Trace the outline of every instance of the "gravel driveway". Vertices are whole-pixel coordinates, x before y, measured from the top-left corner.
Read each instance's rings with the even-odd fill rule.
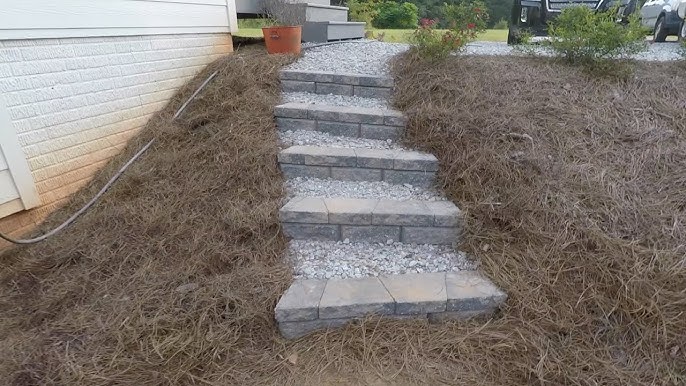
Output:
[[[360,40],[358,41],[349,41],[310,48],[305,50],[302,58],[288,67],[292,70],[339,72],[375,75],[388,75],[388,62],[395,55],[405,51],[410,47],[406,44],[381,42],[373,40]],[[634,56],[633,59],[649,61],[670,61],[682,59],[679,43],[673,42],[665,43],[649,43],[648,51]],[[464,53],[468,55],[522,55],[503,42],[475,42],[468,45]]]

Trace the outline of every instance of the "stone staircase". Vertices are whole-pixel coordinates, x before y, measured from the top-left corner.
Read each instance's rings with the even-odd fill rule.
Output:
[[[477,271],[410,273],[357,278],[297,279],[277,303],[275,314],[282,336],[295,339],[317,329],[339,327],[351,321],[373,314],[389,317],[419,319],[431,322],[491,315],[506,299],[506,295]],[[316,240],[341,243],[420,244],[450,245],[458,242],[463,228],[463,215],[457,206],[449,201],[396,200],[385,198],[327,197],[306,197],[296,196],[287,201],[280,211],[281,227],[288,238],[299,240]],[[398,185],[433,188],[439,164],[435,156],[426,153],[395,148],[387,149],[302,145],[294,145],[282,150],[277,159],[286,178],[315,178],[354,182],[359,181],[383,182]],[[363,138],[393,142],[402,134],[406,121],[402,113],[390,109],[364,108],[313,103],[285,103],[275,108],[277,127],[282,133],[297,130],[325,132],[338,138]],[[374,76],[285,70],[281,74],[283,91],[385,98],[390,95],[393,85],[392,78]]]
[[[306,20],[302,28],[302,41],[307,42],[323,42],[341,40],[364,38],[365,22],[352,22],[348,21],[348,7],[332,6],[328,0],[317,3],[310,3],[312,2],[293,4],[302,10],[304,20]]]

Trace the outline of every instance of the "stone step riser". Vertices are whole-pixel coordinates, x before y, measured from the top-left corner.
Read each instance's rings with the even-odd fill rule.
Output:
[[[421,244],[449,244],[456,243],[460,236],[462,225],[462,214],[456,206],[448,201],[405,201],[339,198],[299,198],[292,199],[280,209],[280,218],[284,232],[290,238],[303,240],[308,239],[328,241],[342,241],[347,239],[351,241],[384,242],[388,241]]]
[[[282,86],[282,90],[286,92],[305,92],[321,94],[330,94],[350,96],[356,96],[368,98],[377,98],[386,99],[390,98],[393,86],[393,81],[391,78],[378,76],[350,74],[340,74],[325,72],[311,72],[286,70],[281,72]]]
[[[327,21],[348,22],[348,7],[329,6],[325,6],[313,4],[305,4],[304,10],[305,14],[305,20],[309,22],[323,22]]]
[[[434,184],[438,162],[434,155],[425,153],[409,151],[318,147],[314,146],[294,146],[280,152],[278,158],[282,171],[287,178],[305,177],[316,178],[330,178],[338,180],[355,181],[385,181],[392,184],[410,184],[414,186],[428,187]]]
[[[397,139],[401,134],[406,123],[404,116],[397,111],[322,105],[317,105],[298,103],[288,103],[275,107],[275,113],[277,126],[279,130],[285,131],[304,130],[325,132],[332,135],[372,139]]]
[[[307,42],[325,42],[338,40],[355,39],[359,39],[365,36],[365,22],[345,22],[339,21],[317,22],[311,22],[309,21],[304,23],[302,30],[302,41]]]
[[[370,315],[380,315],[385,317],[405,319],[421,319],[435,322],[491,315],[507,298],[505,294],[479,273],[471,271],[452,273],[432,273],[383,276],[378,278],[317,280],[313,279],[295,281],[282,297],[276,307],[275,312],[279,328],[283,336],[290,339],[299,337],[319,329],[340,327],[351,321]]]

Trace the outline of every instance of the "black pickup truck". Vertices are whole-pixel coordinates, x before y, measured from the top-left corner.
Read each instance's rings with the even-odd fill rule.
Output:
[[[597,11],[605,11],[619,4],[618,18],[618,22],[625,22],[630,14],[636,11],[638,0],[514,0],[511,17],[508,38],[508,44],[516,44],[521,42],[521,33],[525,31],[534,36],[544,36],[547,32],[547,22],[555,18],[565,7],[574,6],[586,6]]]

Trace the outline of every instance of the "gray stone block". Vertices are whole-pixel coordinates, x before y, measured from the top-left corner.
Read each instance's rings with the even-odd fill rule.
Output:
[[[360,317],[371,314],[387,315],[395,313],[395,305],[393,299],[381,282],[376,278],[362,278],[360,279],[332,279],[328,281],[325,289],[320,301],[319,312],[320,319],[330,319]]]
[[[435,181],[435,172],[410,171],[392,170],[385,170],[384,173],[383,180],[392,184],[409,184],[421,187],[432,187]]]
[[[359,85],[364,86],[380,87],[391,88],[393,87],[394,83],[392,78],[383,76],[364,75],[359,77]]]
[[[423,314],[439,312],[444,312],[446,308],[447,297],[446,288],[445,273],[412,273],[414,274],[392,275],[380,277],[381,281],[394,299],[396,303],[396,314],[401,315]]]
[[[353,87],[354,86],[350,85],[331,83],[316,83],[316,94],[331,94],[338,95],[353,96]]]
[[[448,296],[447,311],[480,311],[493,309],[498,307],[507,300],[507,295],[495,286],[492,282],[476,271],[462,271],[446,273],[446,287]]]
[[[391,89],[389,88],[378,87],[358,86],[354,86],[353,95],[366,98],[373,98],[386,99],[390,98],[391,94]]]
[[[302,165],[305,164],[305,158],[301,148],[303,146],[292,146],[279,152],[277,159],[279,163],[294,164]]]
[[[364,124],[360,124],[360,132],[359,136],[362,138],[373,139],[378,139],[383,140],[388,139],[395,140],[399,138],[401,134],[401,128],[396,126],[374,125]]]
[[[310,82],[291,80],[282,80],[281,85],[282,91],[287,92],[305,92],[314,93],[316,89],[316,82]]]
[[[425,202],[412,200],[405,201],[385,200],[381,199],[373,212],[372,224],[379,225],[390,225],[399,226],[403,225],[418,226],[433,226],[434,217],[427,207]]]
[[[360,82],[360,76],[355,74],[335,74],[333,77],[333,83],[335,83],[347,85],[358,85]]]
[[[321,319],[309,321],[281,322],[278,324],[281,335],[287,339],[296,339],[318,330],[333,328],[340,328],[352,320],[348,318],[341,318],[339,319]]]
[[[299,223],[328,224],[328,211],[323,199],[319,198],[301,197],[297,197],[292,199],[281,208],[279,212],[281,222]]]
[[[497,309],[489,309],[491,310],[475,311],[449,311],[437,313],[428,313],[428,319],[429,323],[433,324],[442,323],[453,321],[465,321],[470,319],[479,318],[489,318]]]
[[[438,160],[434,155],[426,153],[413,151],[398,151],[394,160],[394,164],[393,168],[397,170],[424,171],[438,171]]]
[[[335,74],[329,72],[313,71],[284,70],[282,70],[280,74],[280,79],[301,81],[318,82],[333,82],[334,76]]]
[[[382,171],[379,169],[352,168],[338,167],[331,167],[331,178],[338,180],[353,181],[382,181]]]
[[[392,169],[397,151],[390,150],[368,149],[360,148],[355,150],[357,158],[357,166],[363,168]]]
[[[375,199],[336,198],[325,198],[324,202],[328,211],[330,224],[365,225],[371,224],[373,210],[379,201]]]
[[[463,221],[462,213],[456,205],[450,201],[435,201],[426,203],[429,209],[434,215],[434,225],[442,227],[458,227],[462,225],[462,219]]]
[[[328,121],[317,121],[317,130],[323,132],[328,133],[332,135],[339,136],[354,137],[358,137],[360,129],[359,130],[360,125],[356,123],[330,122]]]
[[[396,126],[405,127],[407,120],[405,116],[400,112],[394,110],[386,111],[384,120],[383,124],[392,126]]]
[[[295,239],[303,240],[307,239],[323,241],[336,241],[340,240],[339,225],[319,224],[289,223],[282,223],[282,228],[286,236]]]
[[[305,165],[283,164],[279,164],[282,172],[286,178],[308,177],[309,178],[329,178],[331,174],[330,168],[325,166],[311,166]]]
[[[459,242],[459,232],[458,228],[440,227],[418,227],[406,226],[402,228],[402,236],[401,241],[405,243],[424,244],[430,244],[447,245]]]
[[[343,240],[347,238],[353,241],[380,242],[384,243],[389,240],[400,241],[400,235],[401,231],[399,226],[388,226],[372,225],[368,226],[348,225],[341,225],[341,239]]]
[[[287,321],[296,321],[313,320],[318,318],[319,301],[323,293],[327,280],[307,279],[305,280],[297,280],[293,282],[284,295],[283,294],[275,308],[275,314],[276,320],[280,322]]]
[[[304,156],[305,165],[332,166],[355,166],[357,162],[357,158],[354,149],[348,148],[325,147],[313,146],[300,146],[299,149]]]
[[[298,108],[290,104],[284,104],[275,107],[274,114],[277,118],[297,118],[306,119],[308,113],[306,109]]]
[[[313,131],[317,129],[316,121],[307,119],[303,119],[283,118],[277,117],[276,121],[278,129],[282,131],[286,131],[291,130],[291,131],[300,130],[306,130]]]

